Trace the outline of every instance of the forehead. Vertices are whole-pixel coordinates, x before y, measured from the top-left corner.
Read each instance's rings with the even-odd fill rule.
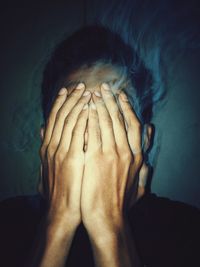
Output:
[[[128,79],[125,76],[122,69],[110,64],[101,64],[97,63],[90,66],[83,66],[75,71],[74,71],[67,76],[65,83],[69,90],[70,91],[80,82],[85,82],[83,83],[87,86],[85,87],[91,91],[97,90],[100,90],[100,85],[104,82],[108,83],[110,86],[114,94],[118,94],[120,91],[126,87],[128,83]]]

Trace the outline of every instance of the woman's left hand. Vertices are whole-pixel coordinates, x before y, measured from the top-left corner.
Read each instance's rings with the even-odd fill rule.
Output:
[[[141,146],[141,126],[140,122],[128,101],[122,100],[121,95],[126,96],[122,91],[120,94],[119,100],[123,115],[121,113],[113,95],[107,84],[101,85],[101,97],[94,95],[92,96],[94,104],[90,105],[88,123],[88,140],[87,149],[85,152],[85,166],[82,186],[81,205],[82,220],[88,232],[95,231],[103,224],[107,231],[123,227],[124,221],[124,217],[131,204],[136,201],[137,195],[139,172],[143,162],[143,158]],[[127,124],[127,133],[124,121],[125,120]]]

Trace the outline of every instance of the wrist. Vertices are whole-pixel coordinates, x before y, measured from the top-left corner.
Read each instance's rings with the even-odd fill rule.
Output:
[[[108,264],[104,266],[125,266],[129,267],[134,266],[141,266],[139,256],[138,256],[134,241],[129,224],[126,220],[121,225],[105,227],[105,225],[100,228],[96,229],[96,231],[93,230],[89,232],[89,237],[91,242],[92,248],[96,262],[103,262]]]
[[[69,222],[64,222],[66,223],[61,222],[57,223],[59,222],[53,222],[49,224],[48,224],[46,228],[48,234],[51,235],[55,235],[59,237],[68,235],[69,234],[75,232],[76,228],[77,228],[77,224],[72,224]]]
[[[69,212],[67,216],[55,217],[57,216],[50,216],[50,215],[49,213],[48,213],[44,216],[42,224],[44,229],[45,227],[46,232],[49,237],[54,237],[60,239],[65,239],[66,236],[66,239],[69,235],[73,235],[77,228],[80,223],[80,221],[79,219],[75,217],[70,215],[70,213]]]
[[[91,238],[97,240],[95,241],[103,242],[107,240],[113,240],[119,237],[120,237],[121,234],[126,232],[129,228],[129,224],[127,219],[122,217],[123,216],[120,216],[114,220],[110,218],[111,219],[106,219],[98,218],[98,217],[94,220],[88,220],[86,224],[85,222],[84,225],[90,237]]]

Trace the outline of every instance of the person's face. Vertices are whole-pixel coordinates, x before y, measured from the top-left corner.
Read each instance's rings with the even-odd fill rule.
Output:
[[[87,90],[92,91],[90,92],[99,91],[100,93],[100,88],[101,84],[105,82],[109,84],[113,93],[116,98],[116,101],[119,108],[121,110],[120,106],[118,102],[118,95],[122,89],[126,88],[130,85],[130,81],[122,81],[119,86],[117,85],[119,80],[121,79],[120,73],[118,73],[117,69],[109,65],[104,65],[100,67],[94,66],[81,68],[67,76],[63,86],[67,87],[69,96],[79,82],[83,82],[85,85]],[[152,133],[153,129],[151,124],[147,125],[147,130],[146,134],[144,138],[144,152],[149,148],[151,141]],[[140,183],[143,184],[139,186],[138,195],[139,197],[143,195],[147,175],[146,174],[142,175],[141,174]],[[86,127],[84,147],[84,152],[87,149],[88,131],[87,127]],[[45,129],[42,126],[40,133],[42,141]],[[91,97],[91,99],[89,103],[93,102]],[[143,167],[147,165],[143,164]],[[147,168],[143,168],[145,171]]]
[[[100,91],[100,88],[101,84],[105,82],[109,84],[113,93],[116,98],[116,102],[119,93],[123,89],[130,85],[130,81],[125,80],[120,83],[120,86],[117,86],[118,82],[121,78],[120,74],[116,68],[108,64],[103,64],[105,65],[94,65],[90,67],[82,67],[68,75],[65,80],[63,86],[66,86],[68,90],[68,94],[70,95],[74,89],[76,85],[80,82],[84,82],[86,89],[92,92],[96,91]],[[152,131],[152,126],[149,124],[147,128],[147,133],[145,137],[145,151],[149,147],[151,139]],[[87,127],[86,126],[86,130],[84,138],[85,138],[84,149],[85,150],[87,149],[88,131]],[[44,128],[42,127],[40,132],[41,138],[42,140],[43,138]],[[117,104],[120,110],[120,106],[117,102]],[[89,103],[93,102],[92,101],[92,97],[90,101]]]

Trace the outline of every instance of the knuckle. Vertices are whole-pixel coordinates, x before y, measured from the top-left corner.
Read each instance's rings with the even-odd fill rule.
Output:
[[[123,153],[122,152],[121,157],[123,161],[128,162],[132,161],[132,153],[129,151],[127,151]]]
[[[137,158],[139,164],[143,162],[144,158],[142,153],[139,153],[136,158]]]
[[[123,123],[124,121],[124,120],[121,113],[119,112],[117,112],[117,118],[120,123]]]
[[[110,128],[112,128],[113,125],[112,122],[111,118],[107,118],[105,121],[106,125]]]
[[[87,119],[87,117],[85,113],[83,112],[81,112],[78,117],[77,119],[77,123],[80,123],[84,125],[86,123]]]
[[[112,112],[116,114],[120,113],[119,112],[119,107],[116,105],[115,105],[111,107]]]
[[[69,165],[70,166],[74,165],[74,163],[76,159],[76,154],[74,150],[72,149],[71,148],[69,155],[68,153],[67,162]]]
[[[47,157],[48,159],[52,159],[54,156],[54,149],[52,145],[49,145],[47,148]]]
[[[139,167],[140,166],[142,165],[143,161],[143,156],[139,154],[135,156],[134,159],[134,164]]]
[[[72,130],[71,135],[72,133],[72,137],[76,136],[78,133],[77,127],[75,126]]]
[[[78,131],[76,127],[74,127],[72,131],[72,137],[76,136],[78,133]]]
[[[72,127],[70,126],[73,125],[73,122],[76,121],[76,117],[74,113],[72,112],[70,112],[67,117],[65,117],[64,121],[64,125],[68,127]]]
[[[56,120],[60,120],[64,115],[64,113],[62,109],[61,109],[57,112],[56,116]]]
[[[73,90],[72,94],[70,95],[72,99],[73,98],[74,98],[78,100],[78,98],[81,96],[79,95],[83,92],[80,90]]]
[[[46,146],[42,145],[39,150],[39,154],[41,159],[43,159],[45,156],[46,150]]]
[[[106,159],[108,162],[113,163],[118,161],[118,157],[117,153],[113,150],[111,151],[106,155]]]
[[[55,154],[55,164],[59,165],[63,160],[64,154],[62,150],[60,149],[58,149]]]
[[[132,111],[131,107],[128,105],[127,104],[124,108],[125,113],[126,112],[128,112]]]
[[[67,126],[70,124],[70,115],[66,117],[64,121],[64,125]]]
[[[82,133],[82,129],[81,131],[82,128],[80,123],[74,127],[72,131],[72,136],[75,136],[83,134]]]
[[[75,165],[77,168],[77,164],[78,165],[83,162],[84,158],[84,152],[82,151],[78,151],[72,148],[71,147],[69,154],[68,153],[68,158],[67,160],[69,165],[71,166]]]
[[[59,93],[55,99],[54,106],[58,104],[60,104],[61,100],[62,102],[63,96],[61,95]]]
[[[77,120],[77,124],[79,124],[83,123],[83,119],[85,118],[85,114],[81,111],[76,119]]]

